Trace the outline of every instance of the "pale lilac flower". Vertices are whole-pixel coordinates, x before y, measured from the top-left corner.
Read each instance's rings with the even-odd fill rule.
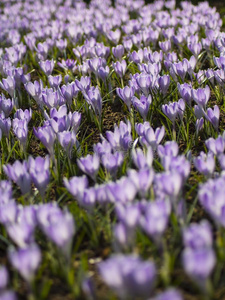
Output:
[[[174,141],[168,141],[163,145],[165,146],[159,145],[157,149],[158,155],[159,155],[162,160],[164,156],[175,157],[177,156],[179,151],[178,144]]]
[[[52,88],[59,88],[57,87],[61,84],[62,80],[62,76],[61,74],[56,76],[49,75],[48,78],[49,83]]]
[[[130,111],[132,101],[131,101],[134,95],[135,91],[133,87],[126,86],[122,89],[120,88],[116,88],[117,95],[122,99],[127,106]]]
[[[54,154],[54,145],[56,137],[56,136],[51,126],[44,126],[42,127],[38,127],[37,129],[33,128],[35,136],[40,140],[47,149],[48,150],[50,155],[53,156]]]
[[[203,288],[205,288],[206,281],[212,272],[214,268],[216,262],[216,258],[213,249],[209,248],[195,249],[190,248],[186,248],[183,252],[182,259],[184,268],[186,273],[195,280],[196,280],[199,285]]]
[[[4,90],[8,92],[11,97],[15,97],[14,96],[15,91],[16,83],[13,77],[9,76],[7,78],[3,78],[1,82],[0,83],[0,87]]]
[[[134,200],[137,193],[137,190],[134,184],[131,179],[126,177],[122,177],[122,178],[118,180],[115,182],[111,182],[107,185],[106,190],[107,188],[107,194],[110,201],[114,203],[114,202],[127,203],[131,202]]]
[[[140,169],[151,168],[153,160],[153,152],[151,147],[149,146],[146,151],[141,150],[140,148],[134,149],[132,150],[132,154],[131,152],[133,162],[138,169]]]
[[[116,73],[119,77],[123,78],[126,72],[127,68],[127,64],[125,60],[120,61],[122,62],[117,61],[116,63],[113,63],[113,67]]]
[[[54,60],[52,59],[53,60],[49,60],[43,61],[42,59],[39,63],[40,66],[42,70],[47,76],[51,75],[54,68]]]
[[[146,298],[150,295],[154,282],[156,275],[156,271],[154,263],[150,261],[143,261],[139,258],[133,255],[126,256],[119,254],[111,257],[107,260],[99,264],[99,270],[102,277],[106,284],[118,294],[120,298],[125,299],[132,297],[138,297],[138,296]]]
[[[210,89],[207,85],[205,88],[200,88],[196,90],[194,89],[192,89],[192,97],[195,102],[202,108],[205,109],[205,108],[210,97]]]
[[[192,98],[192,93],[191,95],[192,89],[191,85],[190,85],[186,83],[182,84],[179,83],[177,84],[179,93],[183,100],[184,99],[186,101],[189,106],[191,106]]]
[[[154,172],[152,169],[146,168],[147,169],[142,169],[138,171],[134,170],[128,170],[128,176],[132,181],[141,197],[145,197],[146,195],[149,191],[153,181],[154,177]]]
[[[74,146],[77,140],[76,137],[76,133],[75,135],[74,131],[61,131],[63,132],[58,132],[57,136],[60,144],[66,151],[69,157],[71,157],[72,153],[73,146]]]
[[[151,300],[183,300],[183,298],[180,292],[174,288],[170,288],[166,290],[166,291],[159,294],[155,297],[150,299]]]
[[[101,116],[102,108],[102,98],[98,87],[90,87],[86,94],[85,92],[84,95],[83,93],[84,97],[88,103],[89,104],[91,105],[96,115],[97,115]]]
[[[31,178],[34,183],[34,184],[39,191],[43,198],[45,191],[50,180],[50,169],[49,171],[50,163],[49,156],[47,156],[44,158],[43,158],[39,156],[34,159],[32,156],[30,156],[28,162],[29,171],[31,176]]]
[[[164,76],[160,76],[158,80],[159,85],[160,89],[162,92],[164,96],[165,96],[169,88],[170,83],[170,79],[169,75],[162,75]]]
[[[205,141],[205,143],[209,151],[210,150],[214,155],[218,155],[223,153],[225,149],[225,141],[223,137],[222,136],[218,136],[216,139],[212,138],[209,138],[209,139]]]
[[[7,287],[9,276],[8,277],[8,272],[5,266],[1,265],[3,266],[0,266],[0,279],[1,277],[0,286],[0,290],[1,290]]]
[[[164,136],[165,132],[165,129],[163,125],[160,129],[159,127],[154,131],[152,127],[146,128],[143,135],[148,144],[155,150],[162,140]]]
[[[79,167],[82,171],[83,172],[90,176],[94,181],[98,172],[100,164],[100,162],[99,158],[96,154],[92,155],[89,154],[85,157],[83,157],[78,160],[77,163]]]
[[[37,270],[40,264],[41,260],[41,252],[37,245],[33,244],[33,245],[26,247],[28,248],[17,249],[19,250],[14,249],[10,249],[9,252],[9,261],[10,261],[12,265],[27,282],[31,282],[33,280],[35,273]]]
[[[209,176],[213,174],[215,167],[215,162],[213,153],[209,152],[208,155],[201,151],[199,156],[194,159],[194,164],[197,170],[201,173],[206,176]]]
[[[84,175],[80,177],[73,176],[75,177],[70,178],[69,180],[66,178],[63,179],[64,183],[65,186],[70,193],[76,198],[81,199],[84,192],[84,190],[88,189],[88,180],[86,176]]]
[[[215,129],[218,130],[219,121],[220,113],[219,107],[216,104],[212,110],[212,108],[208,108],[207,111],[207,115],[208,119],[212,124]]]
[[[117,45],[116,47],[112,47],[112,52],[115,58],[121,60],[124,54],[124,49],[123,45]]]
[[[9,178],[13,181],[20,187],[22,194],[25,194],[30,192],[31,186],[31,179],[30,175],[28,171],[28,165],[26,161],[25,160],[22,164],[21,162],[17,160],[13,165],[8,164],[3,166],[4,171]]]
[[[123,154],[121,152],[117,152],[113,154],[111,153],[107,153],[102,155],[101,157],[101,161],[106,170],[112,175],[115,176],[118,169],[122,164],[124,159]]]
[[[136,96],[132,97],[132,102],[134,106],[139,112],[141,116],[142,116],[144,120],[146,120],[149,109],[152,102],[152,98],[150,94],[147,98],[145,95],[141,95],[140,99],[139,100]]]
[[[140,219],[140,223],[142,228],[151,238],[157,242],[161,237],[164,232],[165,231],[168,224],[168,221],[171,210],[171,206],[169,202],[165,200],[155,200],[157,201],[153,201],[146,205],[144,216]]]
[[[212,230],[210,223],[206,220],[202,220],[199,224],[195,223],[191,223],[187,228],[184,228],[183,233],[183,238],[185,247],[188,247],[194,249],[201,249],[208,248],[212,247],[213,243]]]

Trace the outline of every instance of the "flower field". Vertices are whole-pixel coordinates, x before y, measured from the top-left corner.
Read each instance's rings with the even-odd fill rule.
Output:
[[[1,0],[0,5],[0,242],[0,300],[84,300],[196,300],[225,299],[225,73],[225,45],[224,20],[218,11],[207,2],[199,2],[196,6],[186,0],[176,5],[176,0],[159,0],[149,4],[142,0],[91,0],[88,4],[82,0],[23,0],[17,1]]]

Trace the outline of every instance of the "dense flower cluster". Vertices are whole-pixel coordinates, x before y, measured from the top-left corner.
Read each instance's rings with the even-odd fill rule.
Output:
[[[224,113],[225,54],[225,38],[219,13],[205,1],[195,6],[183,0],[177,8],[175,0],[159,0],[147,5],[144,0],[91,1],[88,5],[82,0],[26,0],[14,1],[2,0],[0,6],[0,139],[1,160],[0,165],[0,247],[3,252],[3,262],[0,266],[0,299],[19,299],[21,280],[25,287],[22,297],[33,299],[48,299],[55,277],[75,299],[100,299],[88,265],[98,262],[94,269],[111,291],[103,298],[118,297],[124,299],[181,300],[189,292],[200,297],[215,298],[213,293],[222,288],[224,294],[225,228],[225,133],[221,117]],[[187,276],[193,281],[193,286],[185,287]],[[176,268],[183,274],[177,276]]]

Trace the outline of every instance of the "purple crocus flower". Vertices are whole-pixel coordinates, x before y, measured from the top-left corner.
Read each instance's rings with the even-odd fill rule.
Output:
[[[213,153],[209,152],[208,155],[201,151],[199,156],[194,159],[194,164],[197,170],[205,176],[210,176],[213,174],[215,167],[215,162]]]
[[[3,78],[1,82],[0,83],[0,87],[4,90],[8,92],[11,97],[15,97],[14,96],[15,91],[16,83],[13,77],[9,76],[7,78]]]
[[[179,151],[178,144],[174,141],[167,141],[164,146],[160,145],[159,145],[157,149],[159,157],[160,157],[162,160],[164,156],[175,157],[177,156]]]
[[[52,88],[59,88],[57,87],[61,84],[62,80],[62,76],[61,74],[56,76],[49,75],[48,78],[49,83]]]
[[[185,247],[188,247],[194,249],[201,249],[208,248],[212,247],[213,241],[212,233],[212,229],[209,222],[206,220],[202,220],[199,224],[195,223],[191,223],[188,227],[183,230],[183,238]]]
[[[160,238],[166,229],[166,228],[168,224],[168,220],[171,210],[171,206],[169,202],[165,200],[157,200],[153,202],[152,202],[147,205],[146,204],[145,212],[144,216],[140,221],[141,226],[146,233],[157,242],[158,242]]]
[[[93,155],[88,154],[86,157],[83,157],[78,160],[77,163],[79,167],[82,171],[83,172],[90,176],[94,181],[98,172],[100,164],[100,161],[98,155],[95,154]]]
[[[72,215],[68,212],[67,211],[58,213],[52,213],[49,210],[49,214],[47,218],[46,222],[42,223],[39,218],[39,220],[41,227],[44,232],[48,237],[51,240],[63,251],[65,255],[69,255],[70,253],[71,245],[73,236],[75,232],[75,228],[74,221]],[[40,212],[41,213],[44,208],[38,212],[38,216]]]
[[[201,43],[191,43],[187,45],[189,49],[195,57],[199,57],[198,56],[200,53],[202,49],[202,47]]]
[[[115,248],[120,250],[121,248],[124,249],[133,245],[135,236],[135,231],[133,228],[129,228],[121,222],[120,222],[115,225],[113,230],[115,241]]]
[[[0,296],[0,300],[17,300],[17,297],[14,291],[8,290],[3,290],[2,292],[1,290]]]
[[[225,207],[225,203],[223,195],[224,195],[225,191],[224,186],[225,188],[225,179],[224,175],[214,180],[210,179],[205,183],[201,185],[198,194],[200,202],[203,207],[212,217],[218,226],[225,226],[225,221],[224,215]]]
[[[131,155],[132,153],[132,158],[133,162],[138,169],[140,169],[151,168],[153,160],[153,155],[152,148],[149,146],[145,152],[139,148],[135,149],[133,149]]]
[[[116,73],[119,77],[123,78],[126,72],[127,66],[127,64],[125,60],[120,61],[122,62],[117,61],[116,63],[113,63],[113,67]]]
[[[128,203],[124,204],[120,203],[117,203],[115,209],[116,209],[116,213],[118,220],[128,228],[130,229],[134,229],[138,224],[140,216],[140,212],[141,214],[139,207],[137,203]]]
[[[175,172],[182,176],[183,182],[187,179],[190,173],[190,162],[186,159],[184,155],[180,155],[175,157],[171,156],[163,156],[161,159],[162,164],[165,170],[166,171]]]
[[[111,153],[107,153],[102,155],[101,157],[101,161],[103,165],[106,169],[111,175],[115,176],[118,169],[122,164],[124,159],[123,154],[121,152],[117,152],[113,154]]]
[[[48,126],[38,127],[36,130],[34,127],[34,133],[37,138],[40,139],[40,140],[47,149],[48,150],[51,157],[55,156],[54,155],[54,141],[55,143],[56,136],[51,126],[50,125]]]
[[[75,145],[76,141],[77,141],[75,132],[73,131],[62,131],[57,134],[58,139],[61,145],[66,151],[69,157],[71,158],[73,146]]]
[[[168,104],[162,105],[162,110],[165,115],[170,119],[172,123],[174,123],[176,118],[178,114],[179,109],[178,104],[177,102],[173,102]]]
[[[110,201],[114,203],[114,202],[127,203],[131,202],[134,200],[137,193],[137,190],[133,183],[133,181],[128,177],[122,177],[121,179],[115,182],[110,182],[107,186],[107,194]]]
[[[80,79],[80,81],[76,79],[75,82],[76,85],[79,90],[83,92],[87,92],[90,89],[91,81],[90,77],[87,76],[85,77],[82,76]]]
[[[132,98],[134,95],[135,91],[133,87],[126,86],[122,89],[120,88],[116,88],[117,95],[122,99],[127,106],[130,111],[132,101],[131,103]]]
[[[47,76],[51,75],[54,68],[54,60],[52,59],[53,60],[49,60],[43,61],[42,59],[39,63],[40,66],[42,70],[46,75]]]
[[[151,300],[183,300],[183,298],[180,292],[174,288],[170,288],[166,290],[166,291],[159,294],[155,297],[150,299]]]
[[[1,197],[0,204],[4,203],[8,203],[12,198],[12,185],[11,181],[3,180],[1,180],[0,183],[0,191]]]
[[[99,264],[99,270],[102,277],[106,284],[118,294],[120,298],[125,299],[132,297],[142,297],[146,298],[150,295],[154,282],[156,275],[156,271],[155,266],[153,262],[149,261],[144,262],[139,258],[135,256],[131,255],[127,256],[119,254],[111,257],[107,260]]]
[[[225,141],[223,137],[222,136],[218,136],[216,139],[212,138],[209,138],[209,139],[205,141],[205,144],[209,151],[211,151],[214,155],[218,155],[223,153],[225,149]]]
[[[212,124],[215,129],[218,130],[219,121],[220,111],[218,106],[216,104],[212,110],[212,108],[208,108],[207,111],[207,115],[208,119]]]
[[[183,180],[181,175],[177,172],[164,172],[166,173],[161,173],[156,175],[155,178],[155,190],[156,194],[159,194],[159,196],[165,195],[170,197],[173,202],[176,201],[177,198],[180,192],[183,185]]]
[[[116,47],[112,47],[112,52],[115,58],[119,60],[121,60],[124,54],[124,46],[122,45],[117,45]]]
[[[23,221],[18,221],[14,223],[8,224],[6,227],[7,232],[9,236],[17,246],[21,248],[25,248],[34,242],[34,235],[33,237],[34,231],[34,226],[29,224],[28,224],[22,220]]]
[[[184,98],[185,102],[190,106],[191,106],[192,96],[192,89],[191,85],[190,85],[186,83],[182,84],[179,83],[177,84],[179,93],[183,100]]]
[[[205,117],[205,113],[203,109],[199,106],[198,105],[194,105],[194,111],[195,117],[198,119],[202,119],[200,118]]]
[[[38,81],[34,81],[34,83],[30,82],[29,82],[24,85],[25,87],[25,88],[31,97],[33,97],[36,102],[40,104],[40,100],[42,93],[43,88],[43,84],[41,80],[40,79],[40,84]]]
[[[86,91],[88,92],[83,94],[86,100],[92,107],[96,115],[97,113],[100,117],[101,116],[102,106],[102,98],[98,87],[90,87],[88,91]]]
[[[40,250],[37,245],[33,244],[29,246],[18,250],[14,249],[10,249],[9,252],[9,259],[12,265],[27,282],[31,282],[32,281],[41,261],[41,254]]]
[[[30,171],[31,178],[34,184],[39,191],[42,197],[44,196],[45,192],[45,191],[50,180],[50,173],[49,169],[50,163],[49,156],[44,157],[46,158],[38,157],[34,158],[30,156],[28,161],[29,173]]]
[[[215,72],[211,69],[207,69],[205,72],[206,79],[207,78],[210,82],[214,87],[215,80],[214,73]]]
[[[59,88],[58,90],[54,90],[51,88],[49,89],[47,89],[43,90],[42,95],[42,100],[47,107],[51,109],[51,108],[59,106],[65,103],[65,100],[61,94]]]
[[[195,123],[196,130],[197,136],[199,132],[201,130],[202,130],[204,123],[204,118],[199,118],[201,119],[196,120],[196,125]]]
[[[151,186],[154,178],[154,172],[152,169],[146,168],[147,169],[142,169],[138,171],[134,170],[128,170],[128,176],[133,182],[137,190],[141,197],[145,197]]]
[[[17,160],[13,165],[8,164],[3,166],[4,171],[9,178],[13,181],[20,187],[22,194],[25,194],[30,192],[31,186],[31,179],[30,175],[28,171],[28,165],[26,161],[25,160],[22,164],[21,162]]]
[[[4,287],[5,289],[8,283],[9,275],[8,277],[8,272],[5,266],[0,266],[0,279],[1,277],[0,286],[0,290],[4,289]]]
[[[148,112],[149,112],[149,108],[152,102],[152,98],[150,94],[147,98],[145,95],[141,95],[140,99],[139,100],[136,96],[132,97],[132,102],[134,106],[139,112],[141,116],[142,116],[144,120],[146,120]]]
[[[23,110],[21,109],[17,109],[14,115],[14,118],[16,118],[20,120],[26,120],[27,123],[29,123],[32,117],[32,110],[31,107],[28,111],[28,109]]]
[[[143,134],[145,139],[150,146],[155,150],[162,140],[164,136],[165,132],[165,129],[163,125],[160,129],[159,127],[154,131],[152,127],[147,128],[144,130],[144,134]]]
[[[66,100],[70,107],[72,104],[72,102],[73,98],[77,96],[79,90],[78,89],[76,84],[74,83],[76,82],[71,82],[73,83],[67,83],[67,85],[63,85],[61,88],[61,92],[63,96]]]
[[[13,108],[14,102],[14,101],[10,99],[6,99],[6,98],[3,93],[0,97],[0,108],[4,113],[6,118],[7,117],[10,115],[10,114]]]
[[[87,210],[90,211],[92,211],[94,206],[96,203],[96,189],[94,188],[90,188],[85,190],[84,191],[81,197],[82,198],[78,198],[79,204]]]
[[[164,96],[165,96],[168,90],[170,83],[170,79],[169,75],[162,75],[164,76],[160,76],[158,80],[158,82],[160,89]]]
[[[193,248],[186,248],[183,252],[182,259],[184,268],[186,273],[191,277],[204,289],[206,289],[206,281],[212,272],[216,262],[216,258],[213,249],[209,248],[191,249]]]
[[[101,78],[106,84],[106,80],[110,72],[110,70],[108,66],[102,67],[104,66],[102,66],[98,68],[97,74],[99,78]]]
[[[76,198],[81,199],[84,192],[84,190],[88,189],[88,180],[86,176],[84,175],[80,177],[77,177],[75,176],[69,179],[65,178],[64,179],[64,184],[68,191]]]
[[[24,149],[26,147],[26,143],[28,134],[28,124],[26,120],[20,120],[16,118],[14,119],[13,120],[13,130],[15,134],[16,135],[20,142]]]
[[[160,42],[159,41],[159,46],[162,50],[164,52],[169,52],[171,49],[171,44],[170,40],[166,40],[168,41]]]
[[[225,74],[224,70],[215,70],[214,72],[214,76],[217,83],[222,87],[224,87],[225,79]]]
[[[137,50],[139,51],[134,51],[130,54],[129,59],[132,61],[137,64],[142,63],[144,57],[144,53],[142,49]]]
[[[145,73],[142,73],[136,77],[136,82],[139,88],[144,94],[144,95],[148,96],[150,91],[151,85],[152,87],[152,82],[151,77],[150,75]]]
[[[1,203],[0,206],[1,207],[0,212],[0,222],[5,225],[8,224],[12,223],[16,221],[17,211],[17,205],[14,200],[10,200],[5,203]]]
[[[121,33],[122,32],[118,29],[114,30],[116,31],[109,31],[107,34],[108,39],[113,43],[116,45],[117,45],[120,39]]]
[[[95,57],[93,58],[89,60],[88,59],[88,64],[91,71],[96,75],[98,75],[98,70],[100,67],[104,67],[106,66],[106,62],[105,59],[97,57]]]
[[[172,65],[172,71],[181,78],[184,83],[184,80],[188,70],[188,61],[184,59],[182,62],[174,63]]]
[[[207,103],[210,97],[210,90],[209,86],[204,87],[206,88],[200,88],[196,90],[194,89],[192,89],[192,97],[197,104],[202,108],[205,109]]]
[[[116,125],[114,125],[114,132],[110,131],[107,131],[106,134],[107,139],[111,145],[113,149],[113,150],[120,151],[118,150],[123,150],[127,151],[131,147],[132,143],[131,129],[131,125],[129,121],[126,123],[122,121],[121,120],[119,127]]]

